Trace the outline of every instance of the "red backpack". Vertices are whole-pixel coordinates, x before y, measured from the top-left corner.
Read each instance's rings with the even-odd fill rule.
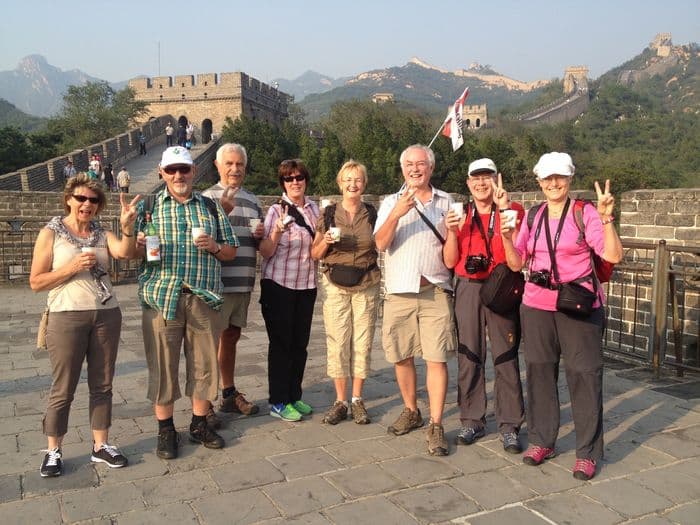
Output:
[[[609,282],[611,278],[614,268],[614,264],[603,259],[592,250],[590,250],[591,256],[591,261],[597,278],[600,283]],[[583,220],[583,211],[585,204],[594,205],[591,201],[580,199],[574,199],[573,204],[573,210],[575,223],[579,230],[579,236],[577,240],[579,244],[585,241],[585,226]],[[540,203],[532,207],[528,212],[527,221],[528,227],[531,231],[536,216],[544,203]]]

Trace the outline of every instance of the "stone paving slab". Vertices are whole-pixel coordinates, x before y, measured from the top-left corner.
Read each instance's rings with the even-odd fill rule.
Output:
[[[25,286],[1,286],[0,320],[0,523],[57,523],[105,524],[144,523],[305,523],[316,524],[403,523],[540,524],[565,523],[694,524],[700,522],[700,399],[675,397],[653,390],[655,383],[646,371],[614,365],[605,370],[604,393],[605,458],[597,476],[588,483],[572,478],[575,443],[566,381],[559,383],[562,406],[558,456],[539,467],[524,466],[521,456],[503,452],[493,412],[493,367],[487,365],[487,435],[471,447],[453,444],[460,425],[456,397],[456,360],[447,363],[450,375],[444,422],[451,455],[441,458],[426,455],[425,427],[398,438],[385,431],[403,408],[391,365],[383,359],[380,330],[376,330],[371,373],[364,387],[365,402],[373,423],[359,426],[349,419],[334,426],[321,424],[322,415],[334,400],[334,387],[325,374],[325,346],[319,296],[304,383],[305,397],[315,409],[313,416],[295,424],[270,417],[267,412],[267,340],[256,297],[251,302],[249,324],[239,345],[237,386],[262,407],[260,413],[251,417],[223,413],[225,449],[212,451],[188,441],[189,401],[181,398],[175,405],[175,423],[181,435],[180,458],[169,462],[155,456],[156,424],[145,394],[147,374],[140,333],[140,312],[134,284],[116,286],[124,320],[115,380],[112,437],[127,455],[131,465],[120,470],[89,463],[91,437],[88,422],[88,397],[85,376],[78,387],[63,448],[66,474],[56,479],[42,479],[37,471],[47,443],[40,429],[51,379],[48,355],[34,350],[35,332],[46,294],[34,294]],[[418,364],[419,405],[427,421],[424,365]],[[527,445],[527,426],[520,434]]]

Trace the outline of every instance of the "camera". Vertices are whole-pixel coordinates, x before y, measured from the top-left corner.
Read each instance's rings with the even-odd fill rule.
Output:
[[[487,271],[490,265],[490,259],[483,255],[471,255],[467,257],[465,264],[465,269],[468,274],[473,274]]]
[[[529,278],[529,282],[541,287],[550,288],[551,276],[551,272],[548,270],[543,270],[537,271],[530,272]]]

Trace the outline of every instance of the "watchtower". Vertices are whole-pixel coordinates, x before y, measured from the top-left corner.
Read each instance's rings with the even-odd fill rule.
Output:
[[[220,73],[209,73],[195,75],[187,75],[171,77],[167,76],[131,79],[128,85],[135,90],[136,100],[148,102],[148,113],[142,120],[167,114],[173,115],[177,120],[173,125],[192,123],[205,144],[210,140],[212,133],[220,134],[227,116],[234,120],[242,115],[255,119],[261,119],[278,126],[288,115],[288,105],[293,97],[241,72]]]
[[[487,108],[487,104],[481,104],[479,105],[467,105],[463,106],[462,117],[464,129],[471,130],[476,130],[487,125],[488,123]]]
[[[566,68],[563,81],[563,86],[564,94],[568,95],[580,90],[583,91],[588,91],[588,74],[589,70],[587,66],[570,66]]]

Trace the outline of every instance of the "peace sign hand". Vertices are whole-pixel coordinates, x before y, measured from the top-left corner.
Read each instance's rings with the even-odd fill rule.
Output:
[[[493,191],[493,195],[494,201],[499,209],[505,209],[509,208],[509,200],[508,195],[506,191],[503,187],[502,174],[498,172],[497,179],[497,183],[491,180]]]
[[[277,220],[275,224],[276,228],[279,233],[283,233],[287,228],[288,225],[292,222],[293,218],[288,215],[288,205],[284,204],[280,204],[281,211],[281,215]]]
[[[120,224],[123,231],[135,222],[137,214],[137,204],[141,199],[141,195],[136,195],[129,203],[127,200],[128,198],[126,193],[120,193],[120,203],[121,207],[120,220]]]
[[[610,180],[606,178],[604,191],[602,192],[599,184],[596,180],[594,184],[597,196],[597,208],[598,212],[601,217],[608,217],[612,215],[614,207],[614,198],[610,192]]]

